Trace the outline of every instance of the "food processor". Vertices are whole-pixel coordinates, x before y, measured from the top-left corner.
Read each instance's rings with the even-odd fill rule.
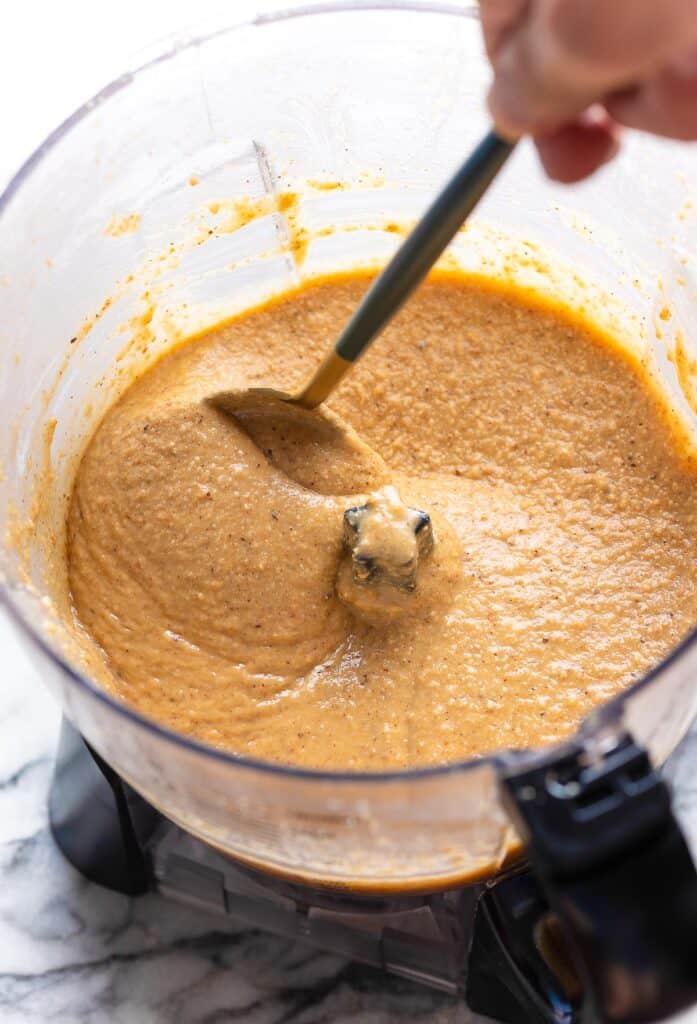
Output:
[[[252,5],[235,4],[234,23],[211,23],[114,81],[57,129],[19,171],[0,199],[0,326],[3,358],[0,386],[0,504],[2,596],[46,684],[62,703],[64,721],[50,803],[54,835],[70,860],[92,880],[130,894],[153,889],[463,995],[471,1008],[501,1022],[656,1021],[697,1000],[697,879],[658,770],[697,713],[697,633],[690,635],[643,679],[590,715],[567,742],[542,752],[505,751],[465,763],[376,774],[312,771],[238,757],[173,732],[110,696],[94,681],[88,654],[63,624],[69,611],[62,570],[65,504],[79,455],[100,417],[130,380],[179,339],[317,273],[363,264],[379,266],[488,124],[484,100],[488,76],[474,4],[376,2],[299,4],[257,16]],[[634,134],[617,160],[584,185],[564,189],[544,179],[531,146],[523,143],[446,258],[471,273],[501,275],[587,310],[643,359],[689,433],[697,433],[697,273],[695,269],[697,152],[684,145]]]

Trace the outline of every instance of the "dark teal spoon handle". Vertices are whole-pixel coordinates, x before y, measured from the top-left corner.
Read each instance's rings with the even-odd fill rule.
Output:
[[[506,141],[491,130],[448,183],[368,291],[340,336],[335,348],[336,355],[349,362],[355,361],[414,290],[437,260],[483,195],[514,149],[515,143]]]

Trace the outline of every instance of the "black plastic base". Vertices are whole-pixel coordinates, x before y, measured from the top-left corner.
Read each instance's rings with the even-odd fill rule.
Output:
[[[49,814],[52,833],[60,849],[72,865],[89,880],[108,888],[129,895],[139,895],[151,888],[151,877],[144,849],[162,816],[120,778],[84,740],[67,719],[63,719],[49,802]]]
[[[466,1002],[471,1009],[503,1024],[576,1024],[578,1019],[556,976],[539,953],[537,937],[540,923],[548,914],[548,906],[532,875],[527,871],[501,880],[490,888],[420,897],[423,906],[442,907],[442,914],[451,913],[458,935],[471,934],[471,945],[464,944],[460,969]],[[93,751],[68,721],[64,719],[49,802],[51,827],[57,843],[68,860],[89,880],[132,897],[157,887],[149,850],[170,824],[130,787]],[[253,873],[255,883],[277,893],[283,885],[282,896],[304,910],[319,906],[336,914],[383,914],[408,911],[415,899],[407,895],[403,901],[378,897],[367,906],[365,897],[338,896],[300,886],[290,886],[262,873]]]

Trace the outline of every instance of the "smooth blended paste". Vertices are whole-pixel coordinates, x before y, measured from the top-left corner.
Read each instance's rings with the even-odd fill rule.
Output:
[[[409,302],[331,399],[333,413],[309,423],[244,422],[205,401],[214,392],[263,384],[288,390],[305,381],[357,304],[370,279],[358,274],[316,280],[176,348],[133,384],[98,427],[79,468],[68,521],[69,580],[77,619],[105,653],[105,685],[124,700],[171,727],[242,755],[313,767],[371,770],[452,761],[504,747],[534,747],[563,738],[593,706],[615,694],[660,660],[697,620],[697,514],[695,466],[637,362],[587,324],[520,291],[455,275],[434,275]],[[343,510],[384,489],[432,517],[435,546],[419,568],[416,590],[398,598],[396,614],[381,615],[380,593],[354,584],[343,540]]]

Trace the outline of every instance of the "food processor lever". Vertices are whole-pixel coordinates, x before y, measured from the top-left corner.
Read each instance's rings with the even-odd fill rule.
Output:
[[[508,760],[502,779],[504,798],[527,847],[530,862],[552,908],[550,926],[567,939],[582,992],[582,1021],[622,1024],[660,1021],[697,1001],[697,874],[685,840],[672,813],[668,786],[652,766],[646,752],[626,736],[613,749],[594,761],[582,745],[572,747],[558,760]],[[555,965],[554,943],[545,945],[542,934],[539,938],[551,967],[568,978],[568,960]]]

